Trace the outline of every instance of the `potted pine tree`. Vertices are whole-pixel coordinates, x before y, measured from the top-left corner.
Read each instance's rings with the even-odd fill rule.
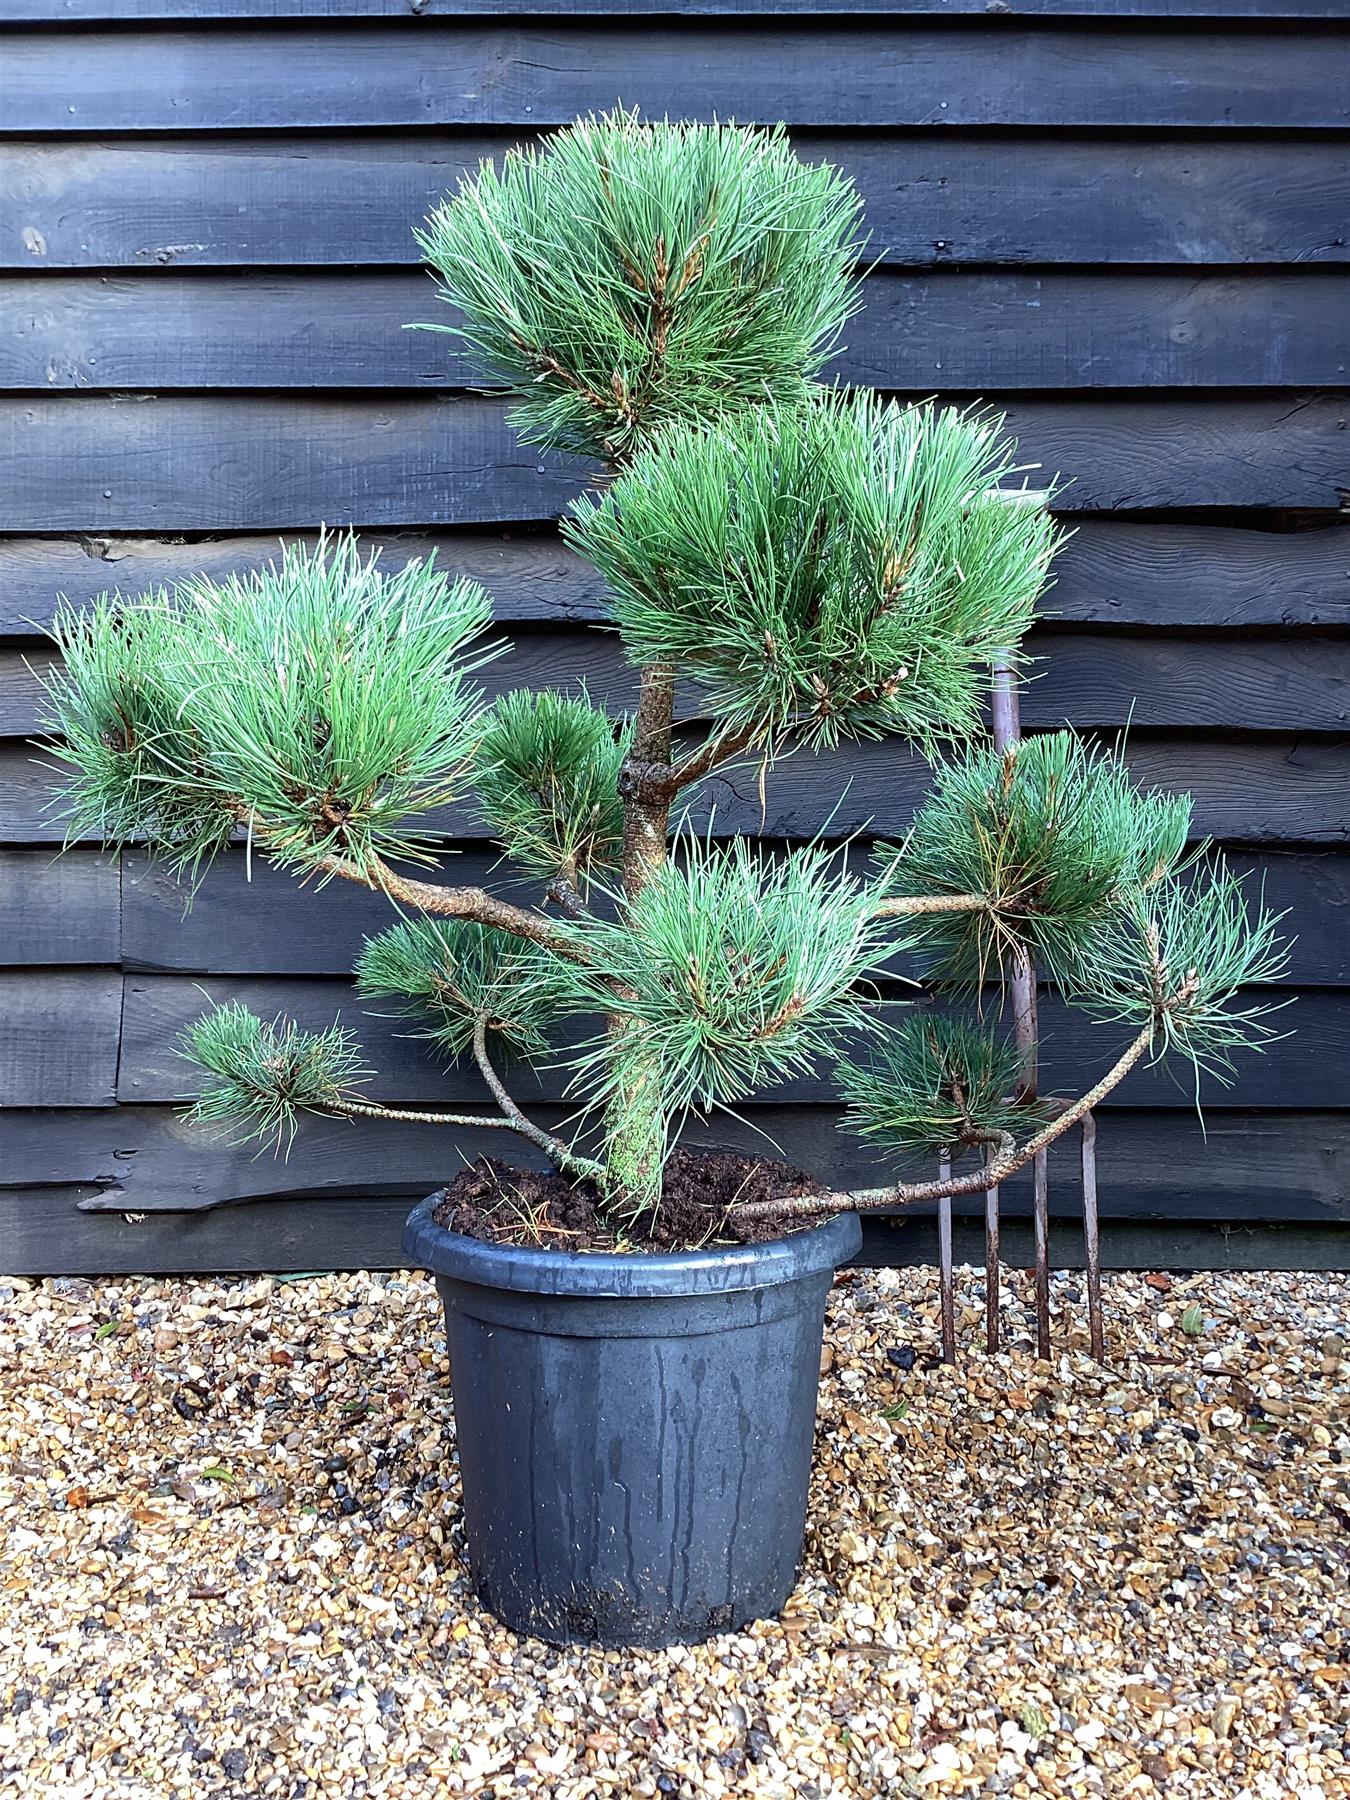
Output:
[[[412,1114],[373,1098],[357,1040],[221,1006],[187,1033],[201,1076],[194,1117],[286,1147],[302,1113],[494,1128],[523,1140],[524,1165],[479,1162],[414,1210],[403,1243],[438,1279],[449,1335],[467,1535],[480,1596],[507,1624],[548,1637],[638,1645],[695,1639],[781,1608],[800,1555],[825,1297],[835,1268],[859,1249],[859,1213],[987,1189],[1047,1147],[1143,1058],[1175,1053],[1202,1067],[1265,1035],[1262,1009],[1235,997],[1280,966],[1274,922],[1219,861],[1190,855],[1188,801],[1138,788],[1121,762],[1060,732],[995,752],[982,736],[990,669],[1014,667],[1056,544],[1047,511],[1009,498],[1015,458],[995,419],[826,391],[812,384],[855,303],[858,200],[836,171],[798,163],[780,131],[642,123],[623,114],[578,125],[466,183],[419,235],[483,379],[515,396],[514,425],[527,443],[589,455],[607,467],[564,529],[608,583],[613,625],[638,681],[635,715],[614,718],[579,692],[515,693],[489,706],[475,683],[491,609],[483,589],[419,561],[387,573],[342,535],[264,571],[64,612],[55,629],[65,662],[49,686],[72,826],[116,844],[143,839],[192,878],[234,838],[318,891],[336,879],[384,893],[400,916],[358,959],[359,991],[412,1016],[438,1051],[478,1067],[490,1110]],[[782,856],[677,825],[705,779],[737,762],[766,780],[783,757],[883,735],[916,744],[934,760],[933,788],[904,842],[868,853],[813,843]],[[681,1124],[823,1063],[835,1067],[846,1120],[884,1159],[876,1188],[844,1192],[764,1158],[697,1156],[678,1145]],[[1033,1103],[998,1016],[1001,975],[1032,957],[1048,980],[1126,1039],[1110,1073],[1076,1097]],[[538,895],[537,906],[437,877],[436,813],[467,800]],[[510,1059],[565,1065],[579,1104],[567,1128],[542,1128],[513,1096]],[[947,1009],[882,1001],[873,982],[900,969]],[[919,1180],[900,1179],[908,1156],[928,1159]]]

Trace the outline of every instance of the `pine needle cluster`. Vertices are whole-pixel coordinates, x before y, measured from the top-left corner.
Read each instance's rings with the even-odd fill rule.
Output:
[[[824,849],[808,847],[773,863],[739,840],[728,847],[689,841],[680,860],[667,863],[639,894],[621,902],[618,917],[573,927],[588,961],[561,967],[558,977],[574,1011],[599,1011],[641,1027],[635,1034],[611,1033],[585,1050],[577,1064],[579,1086],[600,1103],[654,1069],[667,1116],[729,1105],[768,1083],[805,1071],[844,1032],[871,1025],[862,983],[884,956],[884,935],[873,918],[874,896]]]
[[[1248,898],[1245,881],[1217,857],[1135,893],[1094,932],[1069,998],[1101,1021],[1155,1030],[1154,1055],[1174,1053],[1191,1063],[1197,1078],[1207,1073],[1226,1085],[1234,1074],[1233,1052],[1260,1048],[1280,1035],[1267,1021],[1284,1003],[1256,996],[1248,990],[1280,980],[1287,971],[1289,946],[1276,929],[1284,915]]]
[[[471,1047],[475,1020],[481,1015],[495,1038],[516,1054],[526,1057],[542,1056],[549,1048],[546,1028],[557,1012],[552,959],[542,950],[503,931],[468,921],[424,917],[399,924],[366,941],[355,968],[358,993],[364,998],[397,1001],[396,1016],[422,1021],[424,1028],[415,1034],[436,1043],[450,1058],[460,1057]]]
[[[1030,1113],[1011,1100],[1025,1071],[1024,1059],[1010,1041],[966,1019],[917,1013],[882,1041],[864,1061],[840,1060],[835,1067],[847,1108],[841,1127],[878,1144],[887,1154],[955,1155],[987,1134],[1024,1128]]]
[[[1072,983],[1097,928],[1117,909],[1180,864],[1192,820],[1189,797],[1140,788],[1118,755],[1090,748],[1068,730],[1025,739],[1003,754],[982,744],[951,757],[937,767],[932,786],[886,876],[887,892],[902,896],[982,895],[988,904],[979,911],[930,914],[911,921],[911,940],[925,975],[965,987],[996,976],[1014,944],[1028,945],[1038,966],[1053,979]]]
[[[626,721],[616,722],[585,700],[548,690],[532,693],[522,689],[501,699],[489,713],[478,748],[475,785],[483,817],[510,857],[526,870],[548,882],[560,875],[581,884],[616,865],[623,837],[623,808],[618,777],[632,737]]]
[[[304,874],[334,855],[368,875],[382,858],[429,855],[407,821],[444,806],[462,791],[476,747],[483,701],[465,674],[484,654],[471,646],[491,615],[485,590],[470,580],[449,581],[424,559],[387,574],[345,533],[286,553],[279,564],[217,582],[202,576],[137,600],[106,597],[88,611],[61,610],[53,630],[66,664],[49,682],[50,728],[64,736],[75,775],[66,790],[66,813],[74,830],[94,826],[110,844],[143,835],[163,847],[178,867],[199,871],[242,823],[270,859]]]
[[[238,1002],[229,1002],[196,1020],[180,1039],[184,1054],[202,1070],[198,1096],[188,1116],[234,1142],[256,1140],[278,1152],[286,1150],[294,1137],[301,1112],[329,1113],[344,1102],[359,1098],[362,1085],[371,1078],[352,1033],[338,1025],[320,1033],[303,1030],[295,1022],[280,1017],[267,1023]]]
[[[860,203],[849,181],[830,166],[806,166],[794,156],[784,131],[682,123],[643,124],[633,112],[581,119],[540,148],[512,150],[498,172],[489,162],[434,212],[416,238],[462,322],[438,327],[461,338],[482,378],[518,397],[511,421],[525,442],[621,461],[664,426],[766,398],[801,400],[856,305],[853,282]]]
[[[731,727],[753,728],[771,742],[790,731],[810,746],[898,731],[925,743],[978,729],[993,659],[1012,660],[1044,585],[1056,534],[1043,507],[1010,504],[992,491],[1012,474],[1015,447],[1001,436],[1001,421],[956,411],[829,394],[808,405],[751,409],[707,425],[669,430],[598,498],[578,500],[566,530],[571,543],[606,577],[626,651],[635,666],[664,661],[697,681],[708,710]]]
[[[70,770],[53,797],[71,841],[92,835],[111,848],[148,840],[175,866],[194,874],[228,844],[238,821],[202,765],[199,737],[168,662],[177,652],[176,607],[162,590],[131,601],[104,594],[85,610],[63,605],[56,612],[51,632],[61,659],[45,677],[45,728],[58,740],[51,753]]]

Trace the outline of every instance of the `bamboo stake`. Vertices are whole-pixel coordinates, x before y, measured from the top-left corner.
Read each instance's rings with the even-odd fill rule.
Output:
[[[942,1358],[946,1363],[956,1363],[952,1211],[951,1195],[943,1195],[938,1202],[939,1273],[940,1293]],[[939,1176],[941,1180],[949,1180],[951,1175],[951,1158],[945,1155],[940,1159]]]
[[[1084,1215],[1084,1235],[1087,1293],[1091,1354],[1100,1363],[1105,1363],[1104,1320],[1102,1301],[1096,1158],[1096,1126],[1094,1116],[1090,1110],[1081,1121],[1081,1157]]]

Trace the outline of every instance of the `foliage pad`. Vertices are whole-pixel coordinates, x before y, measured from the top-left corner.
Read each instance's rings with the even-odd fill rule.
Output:
[[[499,173],[489,162],[433,213],[416,238],[463,323],[436,327],[459,336],[485,380],[518,396],[511,422],[526,442],[621,461],[667,424],[700,420],[716,410],[772,398],[801,400],[855,305],[852,284],[859,202],[850,182],[829,166],[809,167],[795,158],[783,129],[740,129],[728,124],[640,123],[635,113],[582,119],[538,149],[511,150]]]
[[[1085,945],[1113,910],[1178,864],[1184,853],[1191,817],[1189,797],[1142,789],[1115,754],[1095,752],[1067,730],[1028,739],[1002,753],[983,745],[968,750],[939,765],[933,785],[887,875],[887,893],[906,896],[984,895],[989,903],[983,911],[926,915],[910,923],[923,972],[937,979],[968,986],[998,975],[1005,955],[1015,943],[1029,944],[1039,965],[1055,980],[1075,980]]]
[[[490,601],[476,582],[445,579],[427,559],[387,574],[346,535],[287,551],[280,564],[217,582],[202,576],[137,600],[106,596],[87,612],[62,609],[53,630],[66,664],[49,682],[50,728],[65,737],[75,773],[64,794],[72,829],[94,828],[113,845],[144,835],[179,867],[199,871],[242,823],[271,860],[305,874],[336,856],[370,877],[383,857],[427,857],[427,847],[405,827],[409,818],[444,806],[461,791],[477,741],[482,700],[465,676],[471,642],[489,620]]]
[[[744,412],[709,427],[670,430],[597,499],[576,502],[568,538],[606,577],[614,596],[614,615],[634,664],[669,662],[700,682],[708,708],[729,726],[751,728],[770,742],[791,731],[813,746],[891,731],[926,741],[979,729],[993,659],[1012,659],[1044,583],[1056,533],[1043,508],[998,499],[991,491],[1010,474],[1014,447],[999,436],[1000,421],[928,406],[906,407],[862,396]]]
[[[936,1015],[913,1016],[860,1063],[841,1060],[836,1069],[848,1110],[841,1126],[878,1144],[891,1154],[954,1155],[978,1133],[1016,1130],[1028,1121],[1028,1110],[1009,1103],[1026,1066],[1014,1045],[968,1021]]]
[[[437,1043],[452,1057],[461,1056],[471,1045],[475,1018],[482,1013],[491,1032],[520,1055],[538,1056],[548,1049],[545,1026],[556,1010],[550,977],[553,963],[546,953],[506,932],[467,921],[423,917],[397,925],[366,941],[356,966],[357,990],[363,997],[399,1001],[398,1016],[428,1021],[421,1035]]]
[[[858,985],[884,956],[883,934],[872,916],[874,895],[823,849],[805,848],[782,862],[768,862],[740,840],[725,848],[689,841],[680,859],[666,864],[640,893],[624,902],[614,921],[598,920],[573,928],[588,962],[560,965],[559,980],[576,1010],[597,1010],[641,1026],[640,1034],[599,1040],[579,1064],[587,1091],[602,1099],[634,1080],[623,1046],[657,1070],[666,1115],[730,1104],[769,1082],[806,1071],[842,1030],[867,1026],[865,998]]]
[[[580,883],[617,863],[622,841],[623,811],[617,785],[630,734],[625,722],[618,725],[586,700],[546,690],[536,693],[521,690],[500,700],[489,714],[479,748],[476,787],[484,818],[509,855],[525,869],[547,881],[559,875]]]
[[[196,1020],[180,1039],[185,1054],[203,1070],[198,1096],[189,1116],[196,1122],[221,1130],[235,1142],[256,1139],[278,1151],[290,1147],[301,1112],[327,1112],[344,1101],[359,1099],[360,1086],[370,1078],[352,1034],[338,1025],[322,1033],[309,1032],[281,1017],[267,1023],[238,1002],[230,1002]]]

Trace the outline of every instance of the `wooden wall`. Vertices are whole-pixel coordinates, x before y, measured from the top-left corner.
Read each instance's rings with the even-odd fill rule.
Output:
[[[1211,1097],[1205,1141],[1188,1092],[1157,1071],[1136,1074],[1102,1115],[1107,1252],[1121,1260],[1350,1259],[1350,952],[1350,540],[1337,514],[1350,483],[1347,419],[1347,92],[1342,0],[877,0],[865,12],[840,0],[470,4],[467,0],[7,0],[0,37],[0,1240],[0,1266],[18,1270],[288,1267],[396,1261],[400,1213],[480,1145],[427,1131],[324,1125],[306,1131],[287,1165],[201,1144],[172,1109],[186,1079],[172,1039],[209,993],[318,1022],[352,1006],[344,971],[379,909],[353,891],[313,898],[231,856],[212,872],[190,916],[161,870],[81,843],[57,862],[47,776],[28,746],[52,601],[254,564],[320,521],[370,527],[394,559],[431,545],[490,582],[519,653],[493,677],[630,691],[612,641],[584,629],[603,609],[593,578],[560,550],[551,523],[581,475],[513,443],[496,400],[472,395],[446,338],[401,329],[437,312],[409,232],[433,201],[479,158],[618,97],[653,114],[787,120],[802,151],[838,161],[860,184],[879,261],[837,372],[897,393],[987,397],[1006,409],[1029,461],[1062,474],[1074,536],[1035,647],[1046,660],[1024,703],[1028,723],[1130,731],[1130,758],[1149,779],[1194,792],[1197,820],[1296,914],[1294,1036]],[[718,830],[902,830],[925,771],[892,745],[793,762],[771,781],[764,815],[752,784],[715,783]],[[828,1087],[805,1079],[754,1110],[788,1155],[844,1177],[867,1166],[834,1130]],[[365,1032],[391,1101],[474,1096],[375,1020]],[[1050,1010],[1049,1063],[1080,1082],[1108,1048]],[[1070,1156],[1054,1172],[1056,1211],[1077,1201]],[[456,870],[485,872],[487,847],[461,841]],[[878,1254],[922,1253],[923,1231],[909,1227]],[[524,1097],[558,1117],[556,1081]]]

